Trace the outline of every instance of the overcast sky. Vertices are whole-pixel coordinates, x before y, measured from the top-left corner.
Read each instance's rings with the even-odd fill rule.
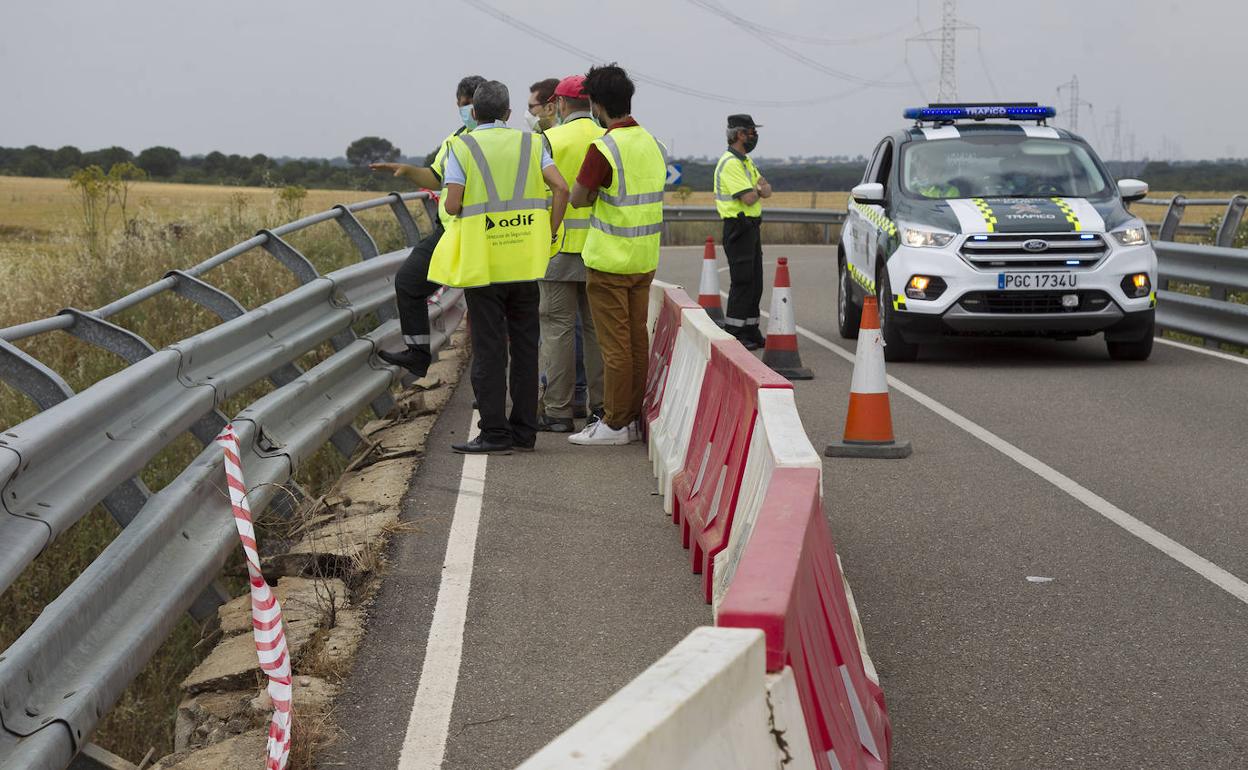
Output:
[[[514,126],[520,127],[530,82],[583,71],[594,61],[616,61],[632,71],[722,99],[695,98],[640,81],[633,113],[680,156],[720,153],[726,114],[749,111],[764,126],[757,152],[761,156],[864,154],[885,133],[900,126],[903,107],[935,97],[938,45],[905,40],[940,24],[941,0],[765,0],[630,0],[626,2],[488,0],[429,2],[294,0],[43,0],[5,3],[0,41],[0,146],[144,147],[168,144],[189,155],[219,150],[229,153],[332,157],[361,135],[383,135],[411,155],[424,154],[458,124],[452,93],[460,75],[477,74],[502,80],[511,87]],[[1057,100],[1056,86],[1077,74],[1082,98],[1093,105],[1079,116],[1081,130],[1107,158],[1112,154],[1114,109],[1121,107],[1123,153],[1133,133],[1137,156],[1192,158],[1248,156],[1248,78],[1245,67],[1248,3],[1243,0],[959,0],[959,17],[981,29],[958,34],[958,87],[961,100]],[[478,9],[482,3],[590,55],[587,59]],[[745,21],[735,24],[700,6],[725,8]]]

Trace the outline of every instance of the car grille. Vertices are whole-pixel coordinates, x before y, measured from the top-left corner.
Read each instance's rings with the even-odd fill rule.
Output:
[[[986,291],[966,293],[959,301],[960,306],[969,313],[1022,314],[1059,314],[1071,312],[1094,312],[1104,309],[1110,302],[1109,296],[1101,290],[1069,291]],[[1071,293],[1079,295],[1079,304],[1071,309],[1062,306],[1062,297]]]
[[[961,255],[972,267],[987,271],[1005,269],[1076,269],[1093,267],[1108,253],[1108,245],[1101,234],[1075,233],[1050,233],[996,234],[972,236],[966,239],[961,248]],[[1032,252],[1023,247],[1030,241],[1043,241],[1048,245],[1044,251]]]

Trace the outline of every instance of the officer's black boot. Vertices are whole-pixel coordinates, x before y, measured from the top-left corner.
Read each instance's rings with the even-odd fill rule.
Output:
[[[418,347],[410,346],[403,351],[395,353],[382,350],[378,352],[378,357],[389,364],[405,368],[415,377],[420,378],[426,375],[432,360],[431,353]]]

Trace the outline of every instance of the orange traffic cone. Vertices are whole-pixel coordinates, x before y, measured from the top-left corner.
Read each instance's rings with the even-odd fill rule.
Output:
[[[724,322],[724,317],[719,290],[719,282],[715,259],[715,246],[713,237],[708,236],[705,244],[699,288],[698,303],[715,323],[722,327]]]
[[[884,341],[880,330],[877,300],[874,296],[867,296],[863,303],[844,440],[827,445],[825,456],[897,459],[909,456],[912,451],[911,442],[897,442],[893,433],[884,358]]]
[[[771,298],[770,315],[765,346],[762,361],[776,372],[790,380],[807,380],[814,378],[810,369],[804,367],[799,354],[794,311],[791,294],[791,288],[787,258],[782,257],[777,260],[777,268]]]

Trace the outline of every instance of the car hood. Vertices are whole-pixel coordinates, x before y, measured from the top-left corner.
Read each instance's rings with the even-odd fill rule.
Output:
[[[1006,233],[1043,233],[1083,231],[1092,232],[1105,232],[1122,227],[1133,218],[1116,197],[1095,201],[1084,198],[1055,197],[1051,198],[990,198],[907,200],[896,212],[899,221],[965,234]]]

